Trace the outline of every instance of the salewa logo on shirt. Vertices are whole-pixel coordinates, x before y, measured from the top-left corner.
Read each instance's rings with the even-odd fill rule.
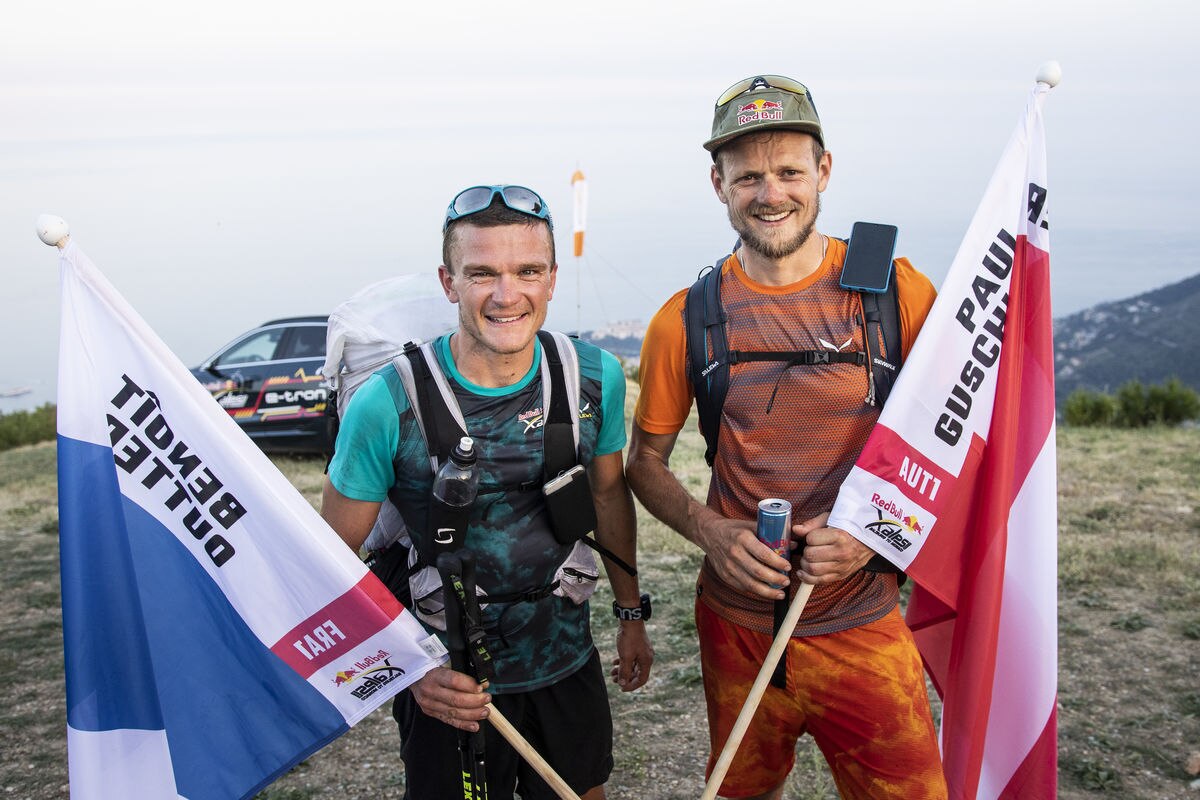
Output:
[[[579,408],[579,419],[592,419],[595,415],[590,406],[590,402],[586,402]]]
[[[849,337],[841,346],[836,346],[830,342],[822,338],[819,338],[819,343],[825,348],[833,351],[840,352],[851,344],[853,340]]]

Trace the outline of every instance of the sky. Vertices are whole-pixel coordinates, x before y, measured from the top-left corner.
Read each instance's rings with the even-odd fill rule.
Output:
[[[703,0],[681,5],[643,2],[408,3],[212,0],[202,3],[64,0],[55,4],[7,0],[0,35],[0,299],[0,391],[29,386],[27,396],[0,400],[0,413],[54,400],[59,312],[57,257],[34,234],[39,213],[66,218],[74,239],[184,362],[195,366],[240,332],[275,317],[327,312],[361,287],[393,274],[437,268],[444,207],[459,189],[479,183],[521,183],[542,193],[555,215],[560,271],[548,326],[568,331],[649,318],[664,300],[731,247],[733,236],[709,180],[708,136],[714,99],[728,85],[753,74],[779,73],[808,84],[820,113],[834,167],[817,228],[844,237],[856,219],[899,225],[899,253],[940,284],[1044,60],[1059,60],[1064,78],[1046,102],[1052,243],[1052,303],[1056,317],[1172,283],[1200,272],[1200,244],[1194,235],[1200,167],[1194,144],[1200,60],[1193,45],[1199,12],[1183,2],[991,2],[857,2],[755,6]],[[571,257],[571,174],[578,168],[589,178],[586,255]]]

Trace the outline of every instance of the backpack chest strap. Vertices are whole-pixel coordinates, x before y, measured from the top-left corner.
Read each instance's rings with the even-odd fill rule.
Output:
[[[835,364],[843,363],[863,366],[866,362],[866,354],[860,351],[842,352],[822,350],[788,351],[743,351],[731,350],[728,354],[728,364],[755,362],[786,362],[787,367]]]

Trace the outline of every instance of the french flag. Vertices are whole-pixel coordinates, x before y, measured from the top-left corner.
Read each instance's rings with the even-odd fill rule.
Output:
[[[58,407],[58,464],[61,564],[70,782],[72,798],[178,798],[222,800],[251,797],[296,763],[320,748],[444,660],[444,650],[369,572],[98,271],[74,242],[67,243],[60,258],[62,301]]]
[[[928,317],[875,429],[839,494],[828,524],[848,531],[907,572],[915,583],[906,617],[943,705],[940,744],[951,798],[1047,798],[1056,796],[1057,588],[1057,528],[1054,375],[1049,270],[1048,190],[1042,108],[1059,72],[1054,64],[1038,80]]]

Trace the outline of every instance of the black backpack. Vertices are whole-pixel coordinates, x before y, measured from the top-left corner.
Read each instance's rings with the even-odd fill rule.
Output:
[[[462,413],[429,345],[410,343],[394,361],[424,439],[434,472],[444,462],[461,437],[468,435]],[[550,396],[543,431],[543,484],[572,472],[579,465],[576,443],[578,432],[578,414],[571,409],[569,394],[579,392],[579,366],[572,347],[565,336],[542,330],[537,333],[542,349],[550,385],[542,390]],[[637,576],[637,570],[587,534],[596,527],[596,514],[585,471],[580,467],[573,491],[546,501],[555,537],[564,545],[579,540],[632,576]],[[419,553],[419,565],[433,565],[432,554]],[[522,490],[540,489],[540,486],[521,486]],[[564,354],[571,356],[569,365],[564,363]],[[388,496],[400,507],[392,491]]]
[[[725,326],[726,320],[720,298],[721,272],[728,255],[706,267],[688,292],[684,312],[689,375],[693,386],[701,430],[706,442],[705,459],[711,468],[716,455],[722,410],[729,384],[730,364],[758,361],[778,361],[793,365],[848,363],[860,365],[868,370],[869,389],[865,402],[883,408],[902,364],[899,302],[893,260],[873,265],[876,279],[872,285],[886,287],[882,292],[857,290],[861,296],[866,328],[864,339],[866,351],[841,352],[813,350],[801,351],[736,351],[728,348]],[[898,573],[901,584],[905,578],[902,572],[881,555],[875,554],[864,568],[869,571]],[[870,351],[871,343],[881,340],[888,359]],[[778,605],[776,623],[781,622]]]
[[[877,265],[880,275],[876,285],[887,287],[884,292],[860,291],[866,326],[864,338],[867,351],[841,352],[815,350],[797,351],[729,351],[725,328],[726,320],[720,299],[721,269],[728,255],[703,270],[688,292],[684,310],[689,374],[695,395],[701,430],[706,442],[705,458],[709,466],[713,464],[717,450],[722,408],[728,390],[730,365],[754,361],[785,361],[789,366],[846,363],[861,365],[868,369],[869,391],[865,402],[883,408],[902,363],[899,304],[894,277],[894,262]],[[871,343],[881,339],[888,357],[886,361],[880,354],[870,352]]]

